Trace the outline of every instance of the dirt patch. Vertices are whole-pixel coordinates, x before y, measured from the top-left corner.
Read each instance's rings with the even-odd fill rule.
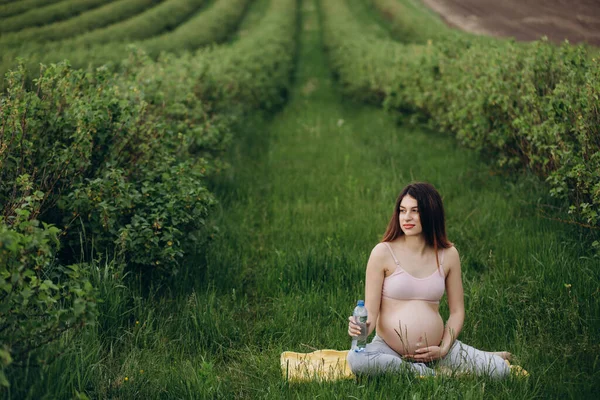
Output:
[[[545,35],[553,42],[559,43],[567,39],[572,43],[586,42],[595,46],[600,46],[600,1],[596,0],[420,0],[437,13],[451,26],[471,33],[505,37],[513,37],[521,41],[527,41],[536,40]]]

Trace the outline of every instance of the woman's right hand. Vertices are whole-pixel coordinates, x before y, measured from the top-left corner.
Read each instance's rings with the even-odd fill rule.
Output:
[[[349,316],[351,317],[348,317],[349,322],[348,327],[348,332],[349,336],[353,337],[359,335],[361,331],[359,325],[354,322],[354,316]]]
[[[348,318],[349,322],[348,327],[348,332],[349,336],[353,337],[357,336],[361,333],[361,329],[359,325],[355,323],[355,320],[353,315]],[[368,332],[368,327],[370,324],[367,320],[367,330]]]

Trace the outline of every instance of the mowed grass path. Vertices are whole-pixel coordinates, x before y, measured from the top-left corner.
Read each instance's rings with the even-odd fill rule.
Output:
[[[213,183],[222,202],[215,221],[221,230],[208,253],[200,257],[204,270],[195,276],[212,326],[204,328],[201,351],[214,362],[219,377],[213,393],[222,397],[255,398],[405,398],[477,398],[588,397],[598,388],[599,320],[599,261],[588,248],[590,232],[539,216],[541,208],[555,218],[564,219],[535,178],[502,176],[446,136],[417,127],[397,126],[392,115],[371,107],[352,103],[339,94],[327,65],[320,38],[318,3],[306,0],[301,7],[300,49],[294,87],[287,106],[267,122],[258,118],[238,133],[229,172]],[[495,382],[484,379],[420,379],[391,375],[359,383],[348,381],[332,383],[288,384],[281,376],[278,357],[283,350],[308,352],[320,348],[348,349],[351,340],[346,333],[347,319],[357,300],[364,297],[364,271],[370,251],[383,234],[399,189],[413,180],[430,181],[441,191],[446,207],[448,235],[461,254],[465,295],[466,320],[460,340],[483,350],[511,350],[519,363],[531,373],[529,380]],[[440,308],[445,320],[448,314],[445,297]]]

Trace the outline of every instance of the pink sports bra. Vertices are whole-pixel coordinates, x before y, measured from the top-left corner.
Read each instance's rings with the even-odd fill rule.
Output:
[[[438,304],[445,291],[445,274],[443,268],[444,249],[441,253],[440,260],[440,269],[435,271],[429,276],[425,278],[418,278],[414,277],[401,268],[400,264],[390,246],[387,242],[383,242],[388,248],[397,266],[395,271],[389,276],[384,279],[382,291],[382,296],[399,300],[423,300],[429,302]]]

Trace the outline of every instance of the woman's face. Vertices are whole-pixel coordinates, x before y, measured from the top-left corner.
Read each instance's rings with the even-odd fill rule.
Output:
[[[402,200],[400,204],[399,211],[399,220],[401,228],[404,233],[409,236],[414,236],[418,235],[422,233],[422,226],[421,226],[419,213],[417,200],[409,195],[405,195]]]

